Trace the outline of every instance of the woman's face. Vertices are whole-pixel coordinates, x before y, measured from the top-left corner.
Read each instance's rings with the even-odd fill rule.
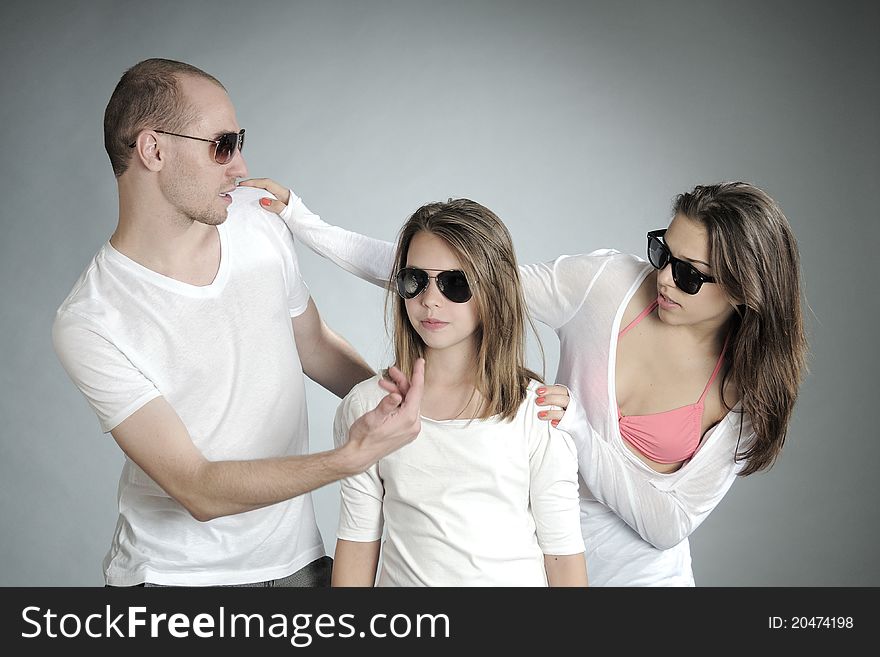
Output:
[[[672,267],[669,263],[657,273],[658,308],[659,318],[664,322],[671,325],[696,325],[701,324],[723,326],[734,312],[734,304],[717,283],[704,282],[698,292],[693,295],[687,294],[677,287],[673,279]],[[678,214],[672,220],[663,239],[672,256],[689,263],[704,275],[714,277],[715,273],[710,265],[710,250],[707,230],[702,224],[682,214]]]
[[[466,349],[476,353],[476,332],[480,325],[477,305],[473,297],[463,303],[455,303],[446,298],[437,287],[436,279],[431,278],[426,289],[414,298],[405,301],[405,307],[410,322],[429,350]],[[462,269],[461,262],[444,240],[430,233],[420,232],[411,239],[407,255],[406,266],[427,270],[429,275],[433,277],[441,271]]]

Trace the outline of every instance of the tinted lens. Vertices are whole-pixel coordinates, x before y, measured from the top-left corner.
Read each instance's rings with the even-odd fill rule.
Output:
[[[700,273],[692,266],[687,263],[677,259],[673,264],[672,272],[674,281],[677,287],[686,293],[692,295],[697,293],[700,289],[702,282]]]
[[[649,261],[656,269],[661,269],[665,267],[668,261],[669,253],[664,244],[656,237],[648,237],[648,248],[647,253]]]
[[[437,279],[438,288],[446,298],[455,303],[463,303],[469,300],[472,295],[467,279],[464,273],[460,271],[445,271],[438,274]]]
[[[238,133],[224,133],[218,140],[216,147],[214,159],[219,164],[225,164],[232,160],[237,147],[240,151],[243,147],[244,139],[244,129]]]
[[[399,271],[396,277],[397,290],[400,296],[406,299],[412,299],[423,291],[427,285],[429,279],[427,273],[421,270],[410,268],[406,268]]]
[[[673,258],[665,244],[656,236],[648,237],[648,248],[647,253],[649,262],[658,270],[662,270],[671,260],[673,281],[679,289],[688,294],[696,294],[700,289],[703,282],[701,273],[687,262]]]

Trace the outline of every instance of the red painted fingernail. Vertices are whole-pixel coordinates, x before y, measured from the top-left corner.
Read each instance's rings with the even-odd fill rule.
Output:
[[[536,399],[536,402],[539,404],[543,404],[545,400],[545,397],[541,396]]]
[[[546,389],[542,387],[537,389],[536,392],[539,395],[543,395],[546,393]]]
[[[551,423],[554,427],[558,426],[559,422],[559,420],[552,420]]]
[[[260,200],[260,204],[264,206],[268,206],[271,204],[271,200],[267,198],[261,198]]]
[[[547,416],[547,412],[546,411],[542,411],[538,413],[538,417],[540,418],[544,418]]]

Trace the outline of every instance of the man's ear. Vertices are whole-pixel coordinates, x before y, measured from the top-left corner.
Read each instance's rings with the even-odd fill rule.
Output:
[[[164,158],[155,132],[145,130],[140,133],[137,138],[133,150],[135,151],[134,156],[140,160],[144,167],[151,171],[160,171],[164,165]]]

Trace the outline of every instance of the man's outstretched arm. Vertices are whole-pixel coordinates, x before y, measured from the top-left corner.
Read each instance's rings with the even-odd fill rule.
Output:
[[[124,452],[170,495],[188,510],[197,520],[206,521],[219,517],[254,510],[292,498],[348,476],[362,472],[383,457],[413,440],[420,431],[420,406],[424,382],[424,360],[418,360],[410,382],[396,369],[384,387],[388,393],[374,409],[364,414],[352,425],[347,443],[335,449],[314,454],[239,461],[209,461],[197,449],[181,419],[166,400],[161,397],[151,400],[110,432]]]

